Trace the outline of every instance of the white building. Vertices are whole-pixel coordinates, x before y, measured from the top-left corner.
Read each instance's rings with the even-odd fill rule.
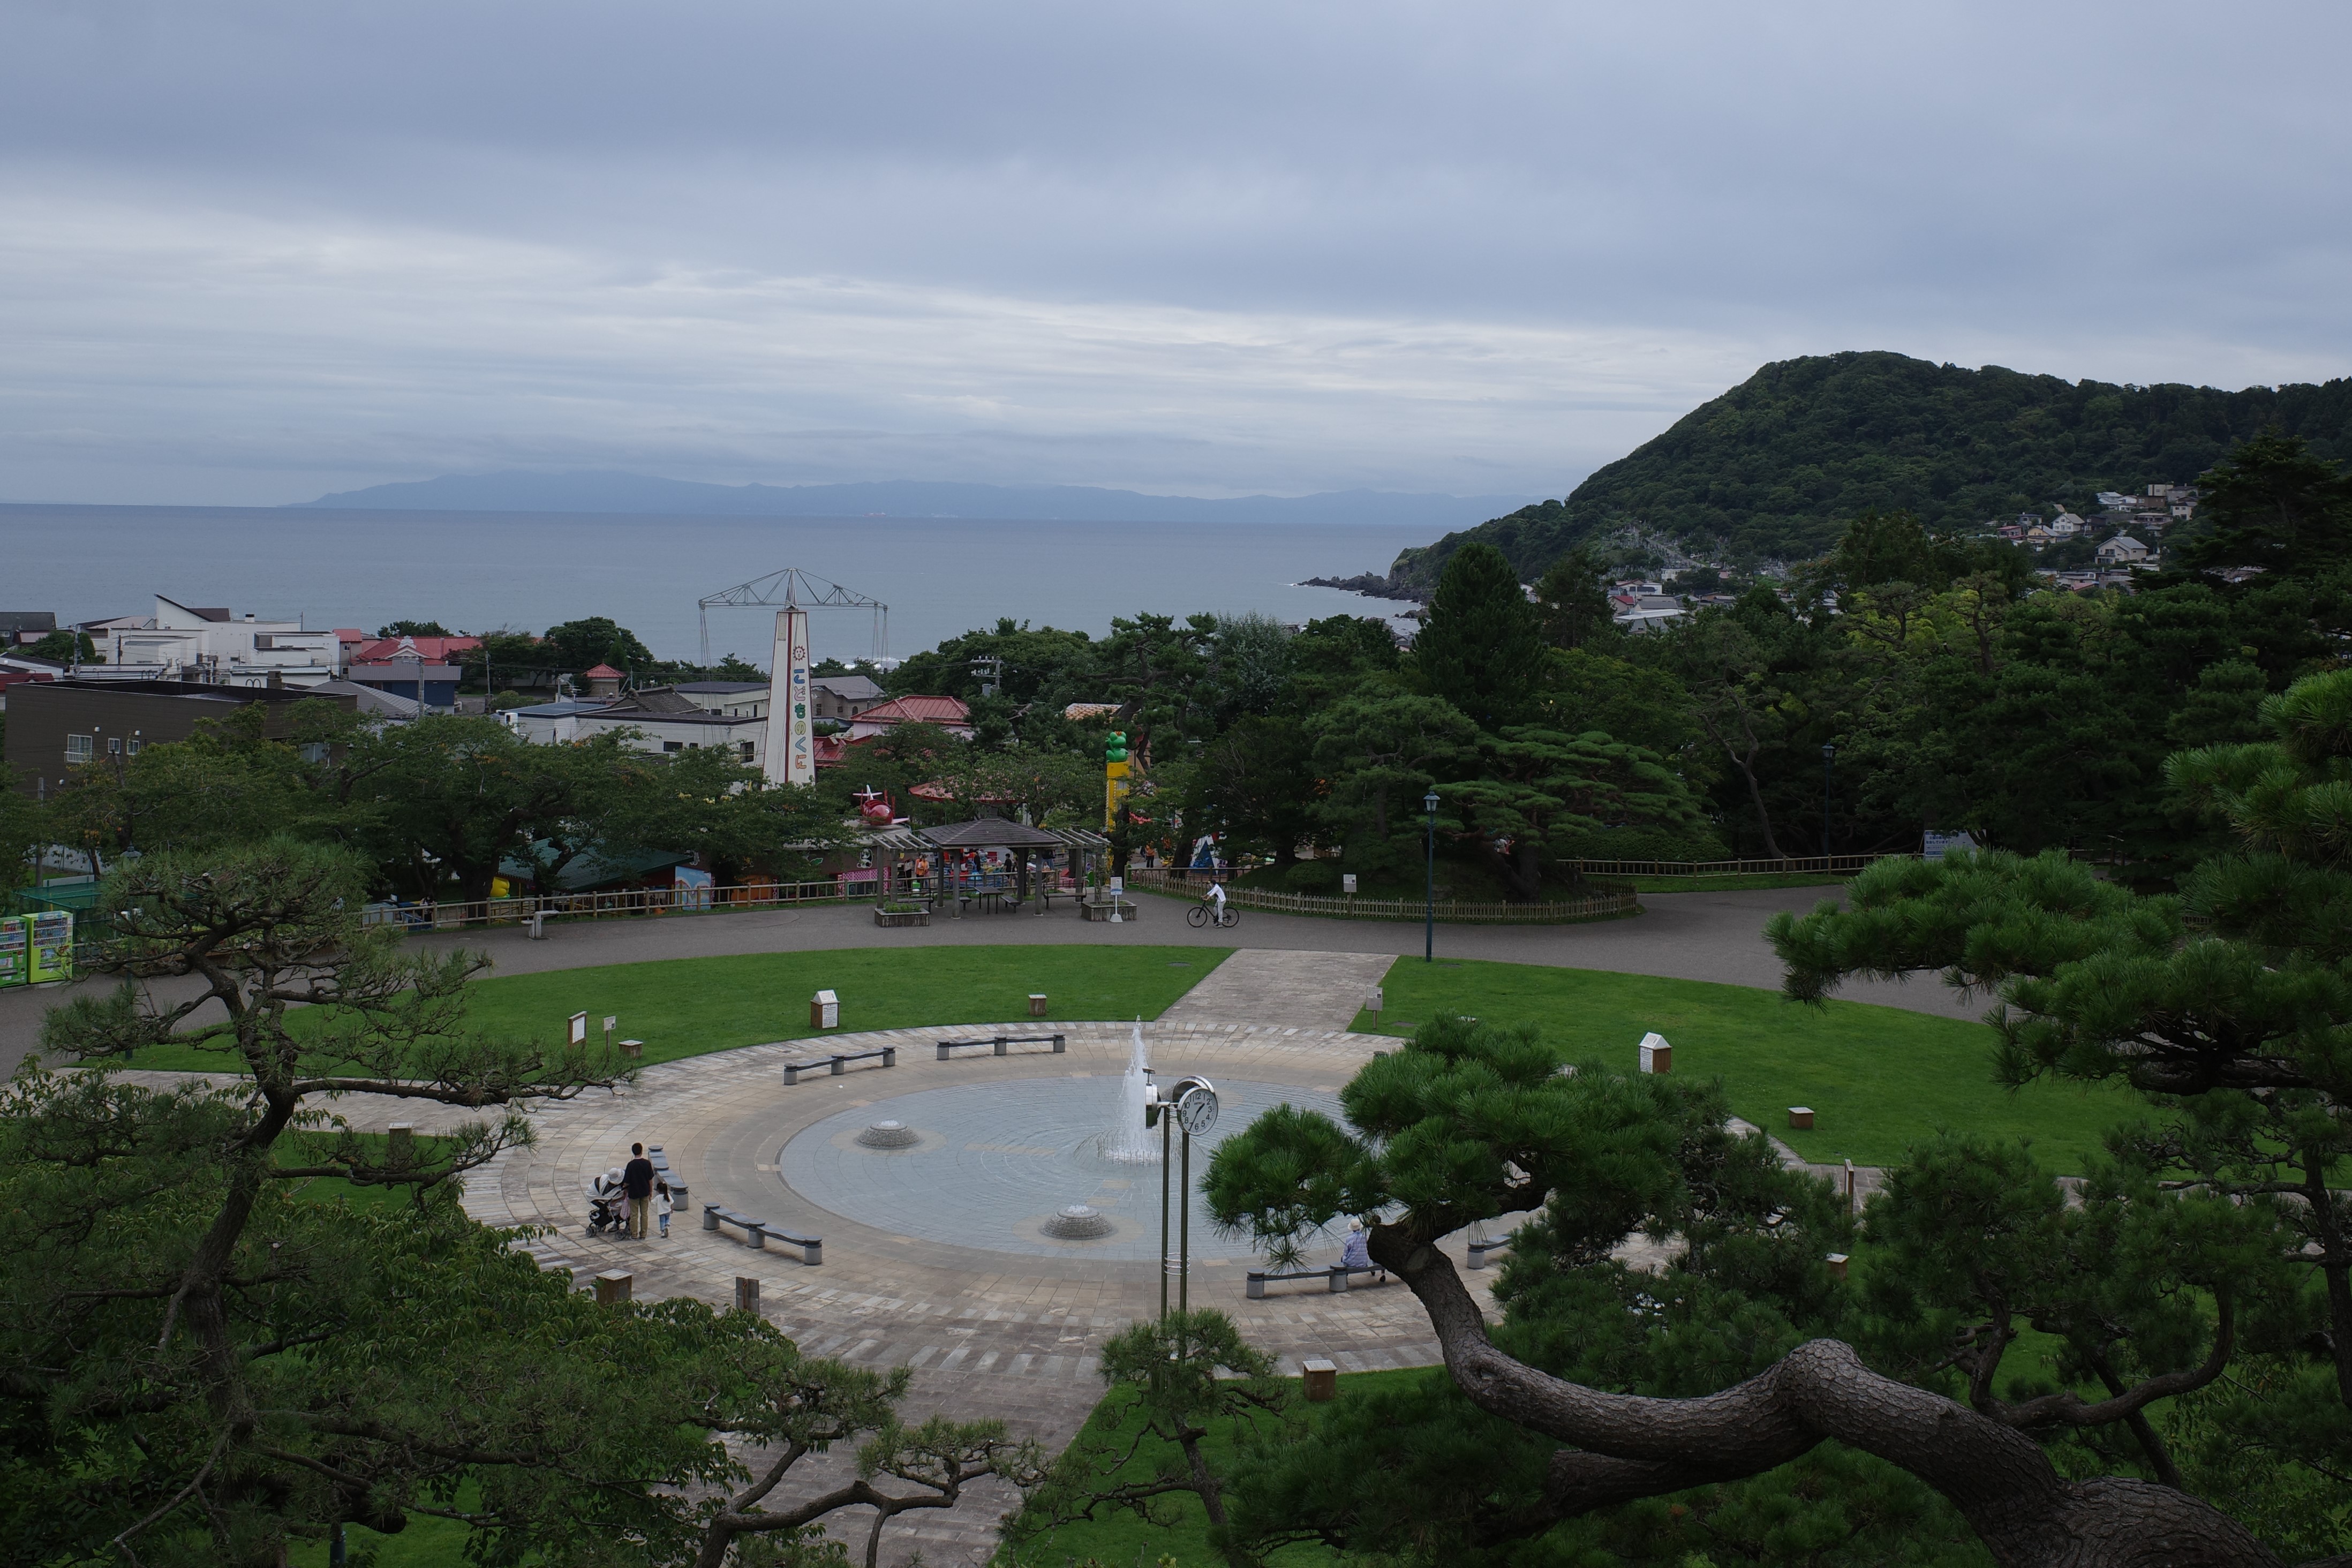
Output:
[[[2062,511],[2060,515],[2047,525],[2047,532],[2053,539],[2061,540],[2074,537],[2083,531],[2085,526],[2082,519],[2070,511]]]
[[[2151,552],[2145,544],[2130,536],[2119,534],[2101,543],[2095,552],[2097,560],[2104,564],[2127,564],[2145,562]]]
[[[333,630],[308,630],[298,621],[262,621],[250,612],[239,619],[226,607],[190,607],[157,594],[153,616],[142,622],[126,625],[124,616],[92,638],[106,663],[79,669],[82,679],[178,679],[232,686],[316,686],[339,678],[342,648]]]

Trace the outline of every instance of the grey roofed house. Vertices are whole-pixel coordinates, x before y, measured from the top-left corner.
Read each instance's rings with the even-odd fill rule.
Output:
[[[608,713],[681,714],[689,715],[709,711],[677,689],[667,687],[656,687],[637,689],[625,694],[606,705],[604,710]]]
[[[0,646],[12,645],[22,641],[36,640],[58,628],[54,612],[21,611],[0,611]]]
[[[766,691],[771,688],[768,681],[728,681],[708,680],[678,683],[671,689],[687,694],[726,696],[747,692]]]

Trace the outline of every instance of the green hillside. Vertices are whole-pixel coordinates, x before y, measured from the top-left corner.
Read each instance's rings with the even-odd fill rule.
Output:
[[[1877,352],[1806,357],[1766,365],[1741,385],[1702,405],[1627,457],[1598,470],[1563,501],[1545,501],[1399,555],[1391,578],[1427,592],[1452,551],[1474,537],[1496,543],[1528,580],[1580,541],[1634,521],[1729,558],[1808,559],[1826,552],[1850,517],[1870,508],[1909,510],[1932,524],[1966,524],[2058,500],[2082,510],[2097,489],[2137,489],[2148,481],[2190,482],[2234,442],[2274,423],[2306,438],[2319,457],[2352,458],[2352,380],[2230,391],[2175,384],[2138,387],[2030,375],[1991,365],[1977,371]]]

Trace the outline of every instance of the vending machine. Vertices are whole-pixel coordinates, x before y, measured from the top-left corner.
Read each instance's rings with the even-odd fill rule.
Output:
[[[0,916],[0,987],[26,984],[28,978],[29,922],[25,916]]]
[[[39,911],[25,919],[30,927],[29,981],[36,984],[73,978],[73,916],[67,910]]]

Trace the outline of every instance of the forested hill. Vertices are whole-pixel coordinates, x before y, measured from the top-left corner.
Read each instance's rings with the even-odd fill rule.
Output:
[[[2139,490],[2147,481],[2190,482],[2234,442],[2275,423],[2328,458],[2352,458],[2352,379],[2236,391],[2174,384],[2137,387],[2027,374],[1991,365],[1978,371],[1875,351],[1806,357],[1768,364],[1742,384],[1702,405],[1622,459],[1597,470],[1563,501],[1543,501],[1399,555],[1391,579],[1426,593],[1450,553],[1471,538],[1496,543],[1528,580],[1581,540],[1636,521],[1731,559],[1806,559],[1827,552],[1847,519],[1869,508],[1909,510],[1931,524],[1964,524],[2056,501],[2083,510],[2097,489]]]

